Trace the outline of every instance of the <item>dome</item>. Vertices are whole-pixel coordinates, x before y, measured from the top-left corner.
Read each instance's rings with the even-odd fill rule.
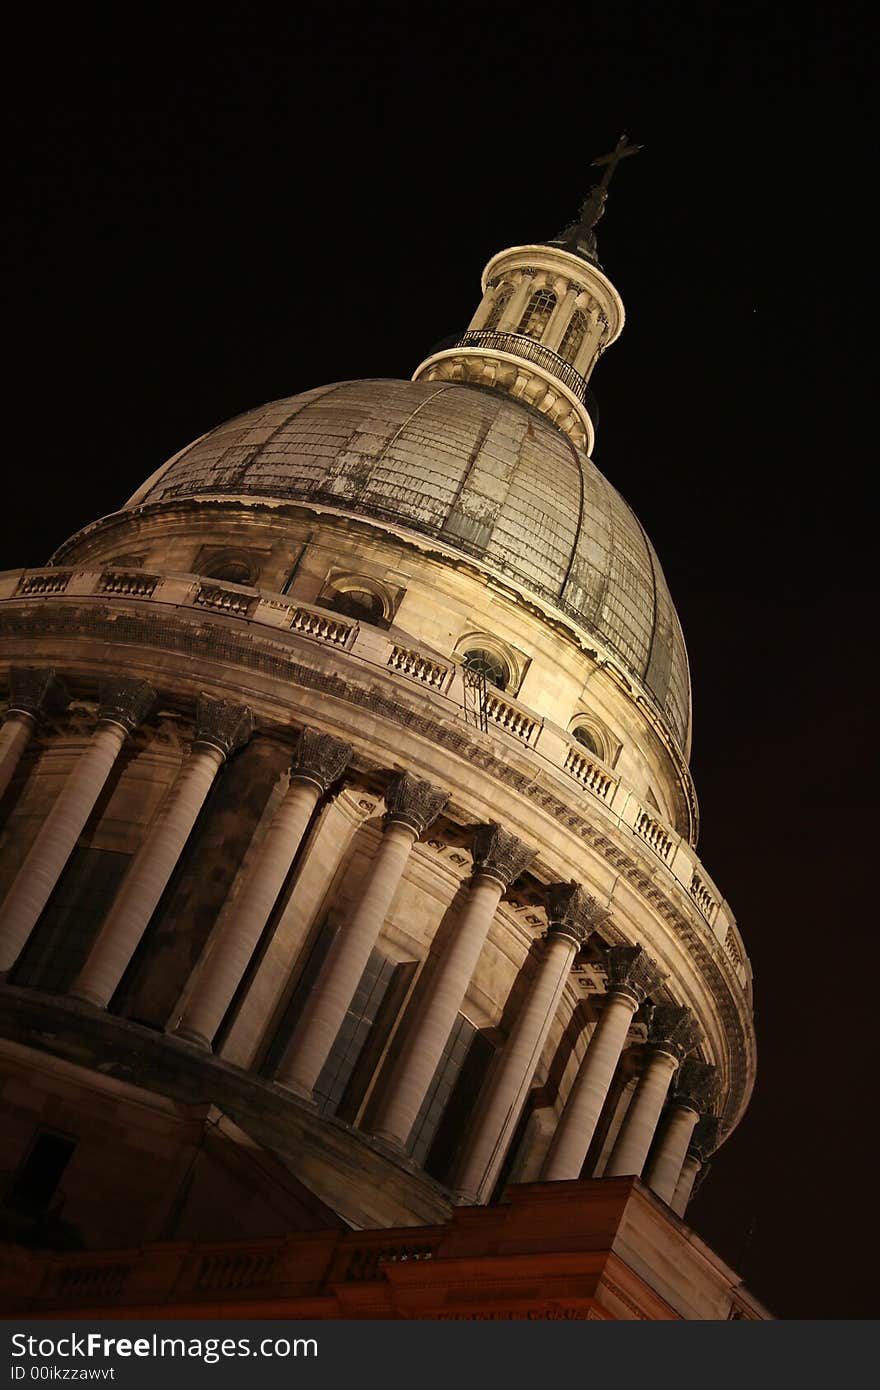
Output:
[[[328,385],[251,410],[207,433],[173,458],[129,501],[129,506],[218,495],[318,503],[426,535],[498,573],[529,594],[561,611],[573,625],[606,645],[653,696],[681,746],[686,749],[690,717],[687,657],[680,627],[656,554],[632,510],[584,453],[540,412],[496,392],[462,384],[382,379]]]

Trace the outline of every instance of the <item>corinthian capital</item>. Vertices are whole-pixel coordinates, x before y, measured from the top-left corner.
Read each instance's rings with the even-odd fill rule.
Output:
[[[673,1082],[671,1099],[673,1104],[684,1106],[700,1113],[706,1110],[714,1099],[717,1092],[717,1070],[715,1066],[701,1061],[695,1058],[688,1058],[682,1062]]]
[[[217,749],[226,757],[233,751],[247,743],[253,732],[253,716],[249,706],[214,698],[202,693],[197,702],[195,743],[207,744]]]
[[[704,1164],[709,1157],[719,1147],[721,1120],[714,1115],[706,1114],[701,1117],[694,1129],[688,1148],[690,1152]]]
[[[341,775],[351,758],[352,748],[349,743],[325,733],[306,727],[301,732],[291,770],[292,779],[304,780],[318,786],[323,794]]]
[[[8,713],[26,714],[36,721],[47,714],[58,714],[64,711],[70,703],[70,696],[53,668],[37,668],[11,667],[9,671],[9,696]]]
[[[386,813],[385,818],[386,824],[401,824],[410,828],[419,836],[433,821],[448,801],[450,793],[436,788],[426,780],[417,778],[406,771],[394,777],[385,794]]]
[[[609,917],[609,911],[601,906],[594,897],[585,891],[580,884],[573,880],[549,885],[547,911],[551,934],[565,937],[572,941],[580,948],[603,921]]]
[[[156,700],[156,693],[147,681],[122,677],[109,677],[100,682],[98,718],[120,725],[129,733],[133,732],[151,711]]]
[[[656,963],[641,946],[618,945],[610,948],[606,956],[608,971],[608,990],[624,994],[631,998],[638,1007],[665,977]]]
[[[494,822],[477,828],[474,839],[474,876],[484,876],[493,878],[505,888],[515,881],[528,867],[536,856],[537,850],[528,846],[514,835]]]
[[[667,1052],[680,1059],[696,1048],[702,1039],[703,1034],[689,1008],[679,1005],[659,1005],[653,1010],[648,1033],[648,1044],[656,1050]]]

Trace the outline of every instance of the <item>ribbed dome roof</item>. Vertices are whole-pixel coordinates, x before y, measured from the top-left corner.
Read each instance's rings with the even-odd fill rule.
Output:
[[[131,500],[141,505],[172,499],[223,494],[322,503],[424,533],[497,571],[567,615],[574,625],[600,638],[652,693],[684,748],[690,717],[687,660],[680,627],[657,557],[633,512],[587,457],[540,413],[503,395],[470,386],[421,381],[365,380],[329,385],[254,409],[216,428],[182,451]]]

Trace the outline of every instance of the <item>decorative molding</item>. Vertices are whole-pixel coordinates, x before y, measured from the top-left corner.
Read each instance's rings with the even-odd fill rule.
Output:
[[[717,1068],[713,1065],[694,1058],[688,1058],[682,1062],[674,1079],[670,1098],[671,1104],[689,1108],[700,1114],[711,1105],[717,1094]]]
[[[527,869],[536,856],[537,851],[494,822],[477,828],[474,837],[474,877],[491,877],[506,889]]]
[[[9,667],[9,700],[7,714],[16,713],[27,715],[36,722],[46,715],[57,715],[65,712],[70,703],[70,696],[63,683],[58,677],[54,668]]]
[[[418,778],[406,771],[395,776],[385,794],[386,813],[385,824],[402,824],[413,830],[417,837],[425,831],[444,807],[449,799],[450,793],[439,789],[426,780]]]
[[[46,606],[40,598],[38,606],[13,608],[0,612],[0,635],[37,642],[47,639],[91,638],[102,644],[131,644],[206,661],[219,668],[236,666],[369,711],[372,716],[398,724],[477,767],[498,782],[523,795],[600,854],[658,912],[682,948],[690,955],[710,990],[731,1048],[727,1060],[729,1093],[724,1117],[728,1127],[735,1122],[743,1106],[754,1045],[744,1023],[744,1005],[749,1006],[748,988],[737,972],[738,964],[713,936],[705,934],[634,857],[608,838],[589,816],[530,772],[522,771],[500,756],[466,724],[455,725],[401,702],[397,697],[305,664],[301,653],[253,630],[235,631],[206,614],[198,624],[143,611],[122,611],[94,603],[68,603],[64,610]],[[609,922],[607,929],[610,936],[622,936]]]
[[[721,1143],[721,1120],[713,1114],[703,1114],[699,1120],[694,1130],[688,1146],[688,1152],[705,1165],[709,1156],[714,1153]]]
[[[610,912],[601,906],[596,899],[574,880],[567,882],[559,882],[549,885],[547,911],[550,935],[565,937],[574,942],[578,949],[584,945],[593,932],[610,916]]]
[[[324,794],[341,775],[352,757],[352,746],[345,741],[306,726],[301,732],[291,770],[291,779],[304,780],[316,784]]]
[[[625,994],[639,1007],[644,1000],[665,978],[665,974],[642,946],[615,945],[610,948],[606,955],[608,991]]]
[[[100,680],[98,718],[122,726],[128,733],[132,733],[151,711],[156,703],[157,695],[152,686],[145,680],[122,677],[111,677]]]
[[[248,742],[253,732],[254,726],[253,714],[248,706],[231,701],[217,699],[203,693],[198,696],[196,720],[195,743],[207,744],[219,750],[225,757]]]
[[[666,1052],[680,1060],[695,1049],[703,1039],[703,1033],[688,1006],[672,1004],[655,1006],[652,1013],[648,1033],[648,1045],[654,1050]]]

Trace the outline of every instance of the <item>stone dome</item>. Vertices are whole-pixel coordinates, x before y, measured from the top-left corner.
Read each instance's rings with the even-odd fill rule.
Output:
[[[231,496],[322,504],[432,537],[562,612],[575,627],[603,642],[652,694],[682,748],[687,749],[690,718],[689,675],[682,631],[656,554],[632,510],[586,455],[539,412],[497,392],[461,384],[380,379],[331,384],[248,411],[202,436],[161,468],[127,504],[140,506],[192,497]]]

